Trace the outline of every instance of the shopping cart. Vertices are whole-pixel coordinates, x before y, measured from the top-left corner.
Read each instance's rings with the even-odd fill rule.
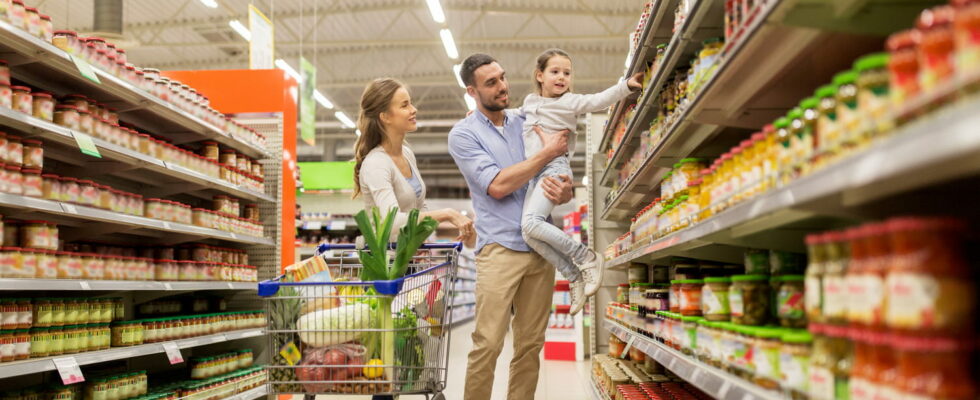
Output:
[[[446,383],[457,258],[461,243],[447,244],[423,244],[409,265],[406,277],[390,281],[359,282],[361,266],[354,245],[320,245],[316,256],[324,259],[329,273],[328,282],[311,279],[301,282],[290,282],[290,274],[258,283],[259,295],[266,300],[269,338],[272,361],[269,366],[269,394],[276,394],[358,394],[372,395],[374,399],[385,399],[401,394],[420,394],[429,399],[444,399],[442,393]]]

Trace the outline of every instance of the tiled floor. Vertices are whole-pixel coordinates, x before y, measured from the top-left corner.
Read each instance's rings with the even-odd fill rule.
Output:
[[[543,360],[537,390],[533,398],[521,399],[506,399],[509,363],[513,355],[511,335],[508,334],[503,351],[497,363],[492,400],[592,400],[587,388],[589,372],[588,362],[551,361]],[[474,327],[474,322],[469,322],[455,328],[452,333],[447,387],[444,393],[447,400],[463,400],[463,392],[467,360],[467,356],[472,344],[471,337]],[[370,398],[365,396],[346,396],[342,397],[326,396],[316,400],[365,400]],[[402,396],[402,400],[425,399],[420,396]]]

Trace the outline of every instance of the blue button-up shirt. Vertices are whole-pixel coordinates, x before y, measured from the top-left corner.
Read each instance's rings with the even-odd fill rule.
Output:
[[[496,243],[515,251],[531,251],[521,235],[521,220],[527,185],[498,200],[488,194],[488,187],[501,170],[525,160],[522,126],[525,119],[519,113],[505,112],[503,135],[484,114],[478,110],[456,124],[451,131],[448,138],[450,153],[461,171],[469,187],[474,208],[477,215],[475,223],[478,236],[477,250],[482,249],[486,244]]]

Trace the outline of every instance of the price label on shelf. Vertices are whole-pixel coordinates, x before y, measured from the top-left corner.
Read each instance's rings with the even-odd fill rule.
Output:
[[[635,343],[636,336],[630,336],[626,342],[626,345],[621,353],[619,358],[624,359],[633,345],[634,341]]]
[[[83,59],[72,54],[69,54],[70,59],[71,59],[83,77],[92,81],[96,83],[101,83],[95,71],[89,63]]]
[[[235,240],[239,239],[238,238],[238,235],[235,233],[230,233],[230,237]]]
[[[62,358],[56,358],[52,360],[64,384],[67,385],[82,382],[86,381],[85,380],[77,361],[74,357],[66,357]]]
[[[162,344],[162,345],[165,352],[171,365],[182,363],[184,362],[182,355],[180,350],[175,342],[166,342]]]
[[[71,131],[72,135],[74,138],[79,148],[82,153],[93,157],[102,158],[100,153],[92,138],[87,134],[81,132],[75,131]]]
[[[725,380],[722,384],[718,392],[718,398],[723,398],[728,394],[730,390],[732,385],[730,381]]]
[[[87,281],[80,281],[79,284],[81,290],[91,290],[91,287],[89,282]]]
[[[228,282],[227,285],[228,289],[235,289],[235,287],[234,283],[230,282]]]
[[[61,207],[64,212],[72,214],[77,214],[77,210],[74,204],[61,203]]]

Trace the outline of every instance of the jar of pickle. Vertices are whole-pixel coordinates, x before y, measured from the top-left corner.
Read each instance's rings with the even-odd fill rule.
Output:
[[[66,306],[65,299],[57,298],[51,298],[52,314],[52,319],[51,326],[62,326],[66,324]]]
[[[892,131],[894,126],[891,116],[891,107],[889,95],[890,81],[888,66],[889,60],[889,53],[875,53],[860,58],[854,63],[854,68],[858,75],[856,82],[857,90],[857,100],[862,120],[859,124],[862,135],[866,141],[874,139]]]
[[[767,282],[769,277],[765,275],[736,275],[731,277],[733,283],[729,295],[729,302],[731,310],[731,319],[733,323],[744,325],[762,325],[768,322],[770,307],[770,287]]]
[[[30,330],[31,338],[31,352],[30,354],[32,358],[36,358],[47,357],[49,354],[49,348],[51,340],[49,328],[45,327],[38,328],[34,328]]]
[[[853,347],[851,342],[848,338],[848,328],[834,325],[810,325],[810,330],[813,335],[813,347],[809,371],[809,390],[810,398],[821,399],[849,398],[849,380],[853,358]]]
[[[834,146],[839,143],[840,133],[837,115],[837,104],[836,99],[837,87],[831,83],[820,87],[815,91],[815,96],[818,100],[817,111],[818,116],[815,127],[816,134],[815,139],[816,146],[815,151],[816,159],[815,168],[824,165],[839,151]]]
[[[858,76],[857,72],[849,70],[835,75],[833,79],[833,83],[837,88],[837,95],[836,95],[838,124],[840,132],[840,139],[839,143],[829,143],[833,148],[840,149],[840,155],[847,154],[858,145],[858,135],[861,121],[858,109],[857,95],[858,89],[856,84]]]
[[[61,355],[65,353],[65,334],[62,326],[58,326],[49,328],[50,337],[49,348],[49,355],[54,356]]]
[[[805,288],[804,284],[805,278],[803,275],[785,275],[778,278],[779,285],[776,297],[776,305],[775,309],[781,326],[789,328],[806,328],[807,322],[805,308]]]

